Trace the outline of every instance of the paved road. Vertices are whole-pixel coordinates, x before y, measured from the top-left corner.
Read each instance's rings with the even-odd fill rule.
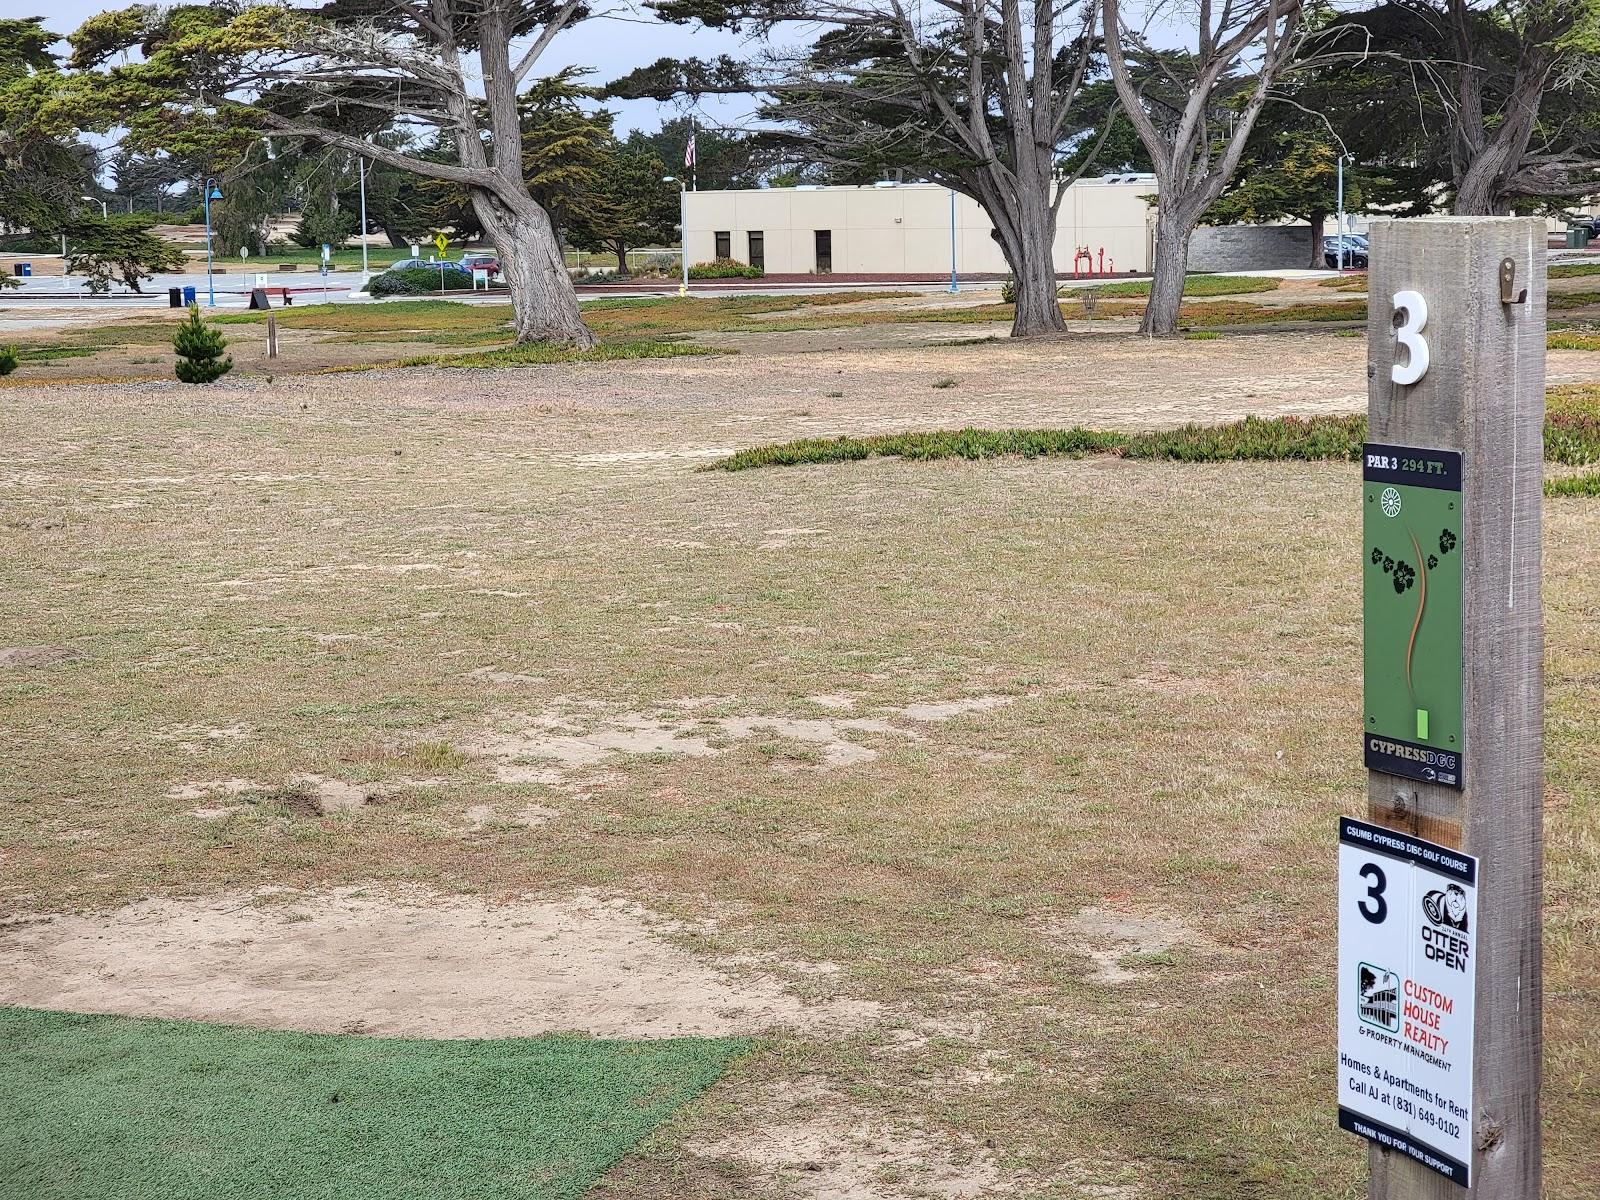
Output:
[[[144,283],[142,293],[134,293],[119,286],[104,296],[96,296],[86,290],[80,278],[56,276],[19,279],[20,288],[0,292],[0,305],[17,301],[76,301],[114,305],[168,305],[168,288],[193,286],[202,305],[208,300],[207,278],[204,272],[160,275]],[[360,272],[334,272],[325,278],[314,272],[265,273],[270,288],[290,287],[297,296],[307,291],[319,298],[325,286],[332,300],[335,292],[347,294],[362,281]],[[255,272],[231,271],[214,277],[217,304],[241,305],[247,301],[247,290],[254,284]]]
[[[119,309],[169,306],[168,288],[194,286],[199,304],[207,308],[209,296],[204,274],[160,276],[144,285],[144,292],[136,294],[123,289],[98,297],[60,277],[23,280],[20,288],[0,293],[0,310],[42,306],[80,305]],[[706,297],[799,294],[823,292],[894,289],[936,293],[948,290],[948,281],[878,279],[854,281],[692,281],[691,294]],[[324,279],[316,274],[290,274],[268,277],[269,298],[277,305],[280,289],[288,288],[295,303],[382,303],[354,290],[361,284],[360,272],[336,272]],[[627,284],[579,285],[580,298],[677,295],[679,285],[670,281],[651,280]],[[215,307],[245,307],[252,278],[235,276],[216,280]],[[447,299],[475,303],[507,303],[506,292],[485,293],[448,292]],[[994,281],[968,281],[963,287],[995,286]]]

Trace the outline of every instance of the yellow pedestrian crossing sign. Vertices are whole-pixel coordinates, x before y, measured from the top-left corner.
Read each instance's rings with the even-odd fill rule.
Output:
[[[438,251],[442,255],[446,250],[450,240],[444,232],[440,231],[435,234],[433,241]]]

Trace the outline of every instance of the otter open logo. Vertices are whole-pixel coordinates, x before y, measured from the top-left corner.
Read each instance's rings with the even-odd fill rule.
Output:
[[[1453,970],[1465,972],[1470,959],[1471,945],[1469,938],[1469,906],[1465,889],[1457,884],[1450,884],[1443,888],[1428,891],[1422,898],[1422,909],[1428,923],[1420,927],[1425,957]]]

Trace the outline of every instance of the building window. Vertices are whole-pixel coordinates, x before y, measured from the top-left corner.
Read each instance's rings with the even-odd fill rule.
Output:
[[[831,230],[815,230],[815,271],[819,274],[831,273],[833,268],[832,257],[832,239]]]
[[[764,231],[750,231],[748,235],[748,261],[751,266],[764,269]]]
[[[715,236],[715,257],[719,259],[726,259],[731,257],[731,235],[729,231],[716,231]]]

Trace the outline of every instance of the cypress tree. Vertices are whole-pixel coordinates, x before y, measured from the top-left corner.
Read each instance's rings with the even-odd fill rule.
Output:
[[[188,319],[178,329],[174,339],[174,348],[178,358],[175,364],[175,374],[180,381],[192,384],[202,384],[214,382],[233,367],[231,356],[223,357],[226,341],[222,334],[206,325],[201,317],[198,303],[190,306]]]

